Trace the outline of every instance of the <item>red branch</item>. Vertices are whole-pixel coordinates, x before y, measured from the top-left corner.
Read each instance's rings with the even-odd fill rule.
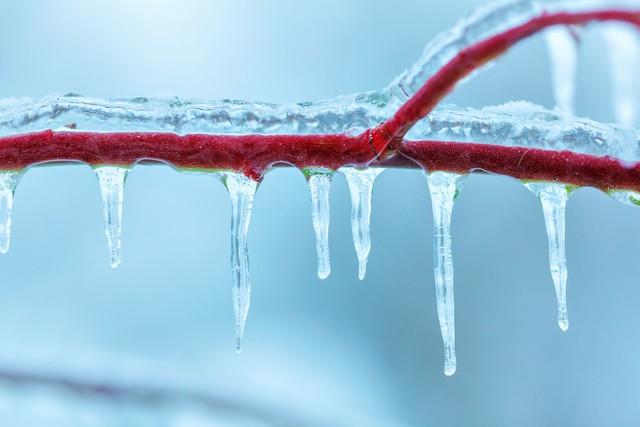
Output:
[[[165,162],[180,168],[237,170],[259,180],[268,168],[279,163],[287,163],[301,168],[318,166],[336,169],[345,165],[363,166],[369,164],[396,167],[416,166],[409,158],[428,170],[444,170],[463,173],[478,169],[522,179],[557,181],[580,186],[593,186],[606,190],[612,188],[640,190],[640,166],[627,167],[615,159],[571,152],[469,143],[429,141],[403,141],[404,136],[417,121],[425,117],[462,78],[525,38],[553,25],[576,25],[596,21],[621,21],[640,27],[640,11],[605,10],[592,12],[544,14],[469,47],[462,51],[434,75],[388,121],[357,136],[342,134],[310,135],[224,135],[198,134],[180,135],[164,132],[120,132],[46,131],[0,137],[0,169],[19,169],[43,162],[66,161],[79,161],[94,165],[114,165],[131,166],[137,162],[151,160]]]
[[[626,189],[640,192],[640,162],[630,167],[612,157],[583,154],[570,151],[559,151],[510,146],[501,146],[473,143],[430,141],[407,141],[399,148],[402,155],[413,159],[427,170],[443,170],[460,173],[467,173],[473,170],[479,170],[526,180],[537,180],[563,183],[578,186],[590,186],[606,191],[613,189]]]
[[[634,11],[605,10],[601,11],[582,13],[565,13],[549,14],[545,13],[522,24],[505,31],[469,47],[460,52],[437,72],[388,120],[373,130],[372,135],[372,143],[377,153],[383,154],[392,141],[399,142],[414,125],[418,121],[427,116],[445,96],[453,90],[456,84],[472,72],[498,56],[503,54],[510,48],[524,39],[539,32],[548,27],[558,25],[573,25],[584,24],[594,21],[614,21],[625,22],[640,28],[640,12]]]
[[[150,160],[168,163],[179,168],[208,169],[222,169],[242,171],[251,178],[260,179],[269,167],[278,163],[288,163],[298,167],[320,166],[335,169],[347,164],[365,165],[376,155],[366,139],[360,136],[349,136],[342,134],[314,135],[223,135],[197,134],[179,135],[167,132],[107,132],[57,131],[47,130],[37,132],[4,137],[0,138],[0,167],[6,169],[19,169],[35,164],[53,161],[77,161],[95,165],[110,165],[131,166],[137,162]]]

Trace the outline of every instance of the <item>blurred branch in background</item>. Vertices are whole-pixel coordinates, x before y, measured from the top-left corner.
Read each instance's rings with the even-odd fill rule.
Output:
[[[0,406],[3,417],[2,425],[33,425],[34,420],[42,420],[41,426],[95,425],[102,426],[142,425],[175,427],[200,426],[273,426],[277,427],[320,426],[307,419],[294,416],[284,410],[278,411],[257,406],[254,402],[236,400],[211,393],[204,393],[174,388],[156,388],[142,385],[99,382],[86,378],[77,378],[33,373],[2,367],[0,371]]]

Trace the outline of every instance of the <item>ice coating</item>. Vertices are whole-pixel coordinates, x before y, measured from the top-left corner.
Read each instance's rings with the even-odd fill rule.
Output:
[[[557,110],[549,110],[526,101],[515,101],[497,106],[485,107],[480,109],[464,108],[448,105],[437,108],[427,117],[416,125],[407,136],[407,140],[429,140],[483,143],[497,145],[525,147],[553,150],[566,150],[599,156],[609,156],[631,161],[640,160],[640,134],[637,130],[629,131],[619,126],[600,123],[589,119],[575,118],[569,120]]]
[[[128,169],[120,167],[106,166],[95,168],[95,172],[98,178],[102,201],[105,223],[105,233],[107,240],[110,256],[110,267],[116,269],[122,261],[122,224],[124,193],[124,187]]]
[[[638,107],[640,95],[640,85],[637,72],[640,68],[640,40],[637,30],[629,26],[615,23],[607,23],[602,30],[603,35],[607,44],[610,64],[610,77],[612,86],[613,102],[616,121],[624,127],[638,126]]]
[[[316,242],[317,260],[317,274],[319,279],[326,279],[330,274],[331,269],[330,260],[329,237],[330,211],[330,193],[333,171],[322,169],[309,169],[304,172],[307,177],[311,200],[311,213]]]
[[[9,251],[11,228],[13,202],[15,190],[22,174],[15,172],[0,172],[0,253],[5,254]]]
[[[566,331],[569,326],[566,297],[567,267],[565,249],[565,214],[566,204],[572,188],[556,183],[525,183],[526,187],[540,199],[542,205],[548,241],[550,271],[555,290],[558,308],[558,324],[562,331]]]
[[[444,344],[444,374],[449,376],[456,372],[455,332],[454,295],[454,271],[452,253],[452,243],[450,227],[454,201],[465,182],[467,176],[445,172],[426,172],[431,199],[434,225],[434,271],[436,294],[437,311]]]
[[[231,202],[231,257],[232,279],[232,295],[235,318],[236,334],[236,351],[241,353],[244,330],[250,305],[251,287],[249,268],[248,239],[248,233],[253,205],[254,196],[258,186],[257,182],[240,173],[232,172],[220,172],[219,177],[227,188]]]
[[[212,134],[299,134],[358,133],[376,124],[387,116],[390,111],[387,106],[390,97],[381,92],[370,92],[354,95],[342,96],[326,101],[284,104],[254,103],[237,100],[214,100],[163,98],[101,99],[72,94],[48,96],[40,99],[14,98],[0,100],[0,136],[49,129],[82,130],[104,132],[138,131],[143,132],[171,132],[182,135],[193,133]]]
[[[456,55],[460,51],[480,41],[495,35],[507,29],[524,23],[545,13],[570,12],[579,12],[592,10],[600,8],[615,7],[626,8],[637,7],[640,3],[635,0],[630,1],[590,0],[567,1],[559,0],[544,2],[536,2],[529,0],[508,0],[504,1],[495,1],[478,7],[449,30],[440,34],[426,46],[421,57],[408,69],[394,80],[387,89],[398,99],[406,99],[418,91],[422,85]]]
[[[352,207],[351,208],[351,225],[354,244],[359,263],[358,274],[359,279],[363,280],[366,274],[367,261],[371,248],[370,228],[371,202],[373,186],[375,179],[384,169],[380,168],[371,168],[361,169],[349,167],[350,168],[341,168],[340,171],[345,177],[347,181],[350,193]]]
[[[549,53],[554,99],[561,114],[568,116],[574,115],[575,81],[577,62],[577,41],[572,29],[561,27],[553,27],[545,31],[545,38]]]
[[[317,117],[315,107],[300,107],[300,115],[273,107],[272,116],[261,116],[252,112],[253,104],[233,104],[229,112],[225,103],[203,102],[196,107],[195,101],[182,101],[178,107],[171,107],[167,100],[148,100],[141,106],[133,101],[110,101],[77,97],[53,97],[35,101],[0,101],[0,136],[49,128],[60,128],[72,132],[63,126],[73,125],[74,130],[119,131],[133,130],[182,132],[221,133],[240,132],[272,133],[306,131],[318,131],[356,132],[366,128],[367,124],[378,123],[383,119],[382,110],[367,103],[348,103],[350,118],[346,118],[337,113],[330,113],[328,105]],[[522,100],[478,109],[446,105],[439,106],[406,135],[409,140],[425,139],[462,142],[466,141],[490,144],[518,146],[556,150],[565,149],[588,154],[605,155],[631,160],[640,160],[637,150],[640,134],[636,128],[630,132],[623,127],[580,118],[568,121],[558,110],[549,110]],[[317,123],[313,129],[308,122]]]
[[[477,8],[449,30],[440,34],[427,45],[418,61],[391,83],[389,89],[395,96],[406,99],[418,91],[422,85],[459,52],[473,44],[513,26],[524,23],[538,13],[541,7],[532,1],[526,0],[496,1]]]

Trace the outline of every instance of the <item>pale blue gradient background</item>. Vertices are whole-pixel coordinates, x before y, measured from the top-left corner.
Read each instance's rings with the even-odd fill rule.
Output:
[[[0,365],[4,368],[66,375],[70,377],[198,390],[299,419],[302,426],[632,426],[640,419],[639,282],[640,214],[593,190],[580,190],[570,201],[567,214],[570,330],[563,334],[556,325],[555,298],[549,274],[542,214],[535,197],[515,181],[503,177],[472,176],[460,197],[453,218],[458,356],[458,371],[451,379],[442,374],[442,344],[436,316],[432,272],[431,213],[425,180],[419,171],[387,171],[375,186],[372,223],[373,247],[367,279],[359,283],[349,224],[349,196],[344,178],[336,177],[332,197],[331,237],[333,273],[324,283],[315,278],[315,254],[306,185],[299,171],[282,169],[269,174],[258,192],[249,239],[254,289],[242,355],[235,355],[228,254],[229,204],[224,187],[210,178],[179,174],[166,167],[137,167],[130,175],[126,191],[124,260],[120,270],[109,270],[97,182],[88,167],[38,167],[24,176],[16,195],[12,251],[0,259]],[[207,98],[236,98],[274,102],[313,100],[382,87],[418,57],[425,43],[482,1],[294,1],[246,2],[196,1],[0,1],[0,98],[72,92],[101,97],[170,95]],[[522,99],[553,107],[544,42],[538,37],[527,41],[448,99],[462,105],[481,106]],[[595,30],[586,33],[580,63],[577,113],[604,121],[612,120],[604,44]],[[47,425],[47,410],[10,406],[17,399],[5,394],[0,406],[0,420],[4,411],[39,421],[16,425]],[[183,424],[141,419],[120,421],[116,407],[114,425],[219,425],[204,416]]]

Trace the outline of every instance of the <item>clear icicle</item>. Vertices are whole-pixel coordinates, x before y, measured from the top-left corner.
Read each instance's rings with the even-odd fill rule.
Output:
[[[5,254],[8,252],[10,244],[10,239],[12,216],[12,211],[15,189],[22,174],[18,172],[0,172],[0,253]]]
[[[444,368],[445,375],[450,376],[456,371],[455,334],[454,297],[454,274],[452,254],[452,243],[450,229],[451,217],[455,199],[465,182],[467,176],[445,172],[434,172],[427,175],[432,204],[434,224],[434,270],[436,290],[437,311],[444,344],[444,353],[445,357]]]
[[[326,279],[329,275],[331,270],[330,261],[329,238],[330,208],[330,191],[333,172],[326,169],[313,169],[305,171],[310,189],[312,221],[316,239],[317,260],[318,264],[317,269],[317,274],[320,279]]]
[[[566,331],[569,326],[566,297],[567,270],[565,250],[565,208],[571,189],[565,185],[556,183],[526,183],[526,187],[539,197],[542,205],[548,241],[550,270],[556,293],[558,308],[558,324],[562,331]]]
[[[125,180],[128,172],[127,168],[111,166],[95,167],[95,172],[97,176],[101,193],[105,223],[105,233],[107,240],[110,256],[110,267],[116,269],[122,261],[122,221]]]
[[[561,113],[566,116],[574,116],[575,81],[577,58],[577,42],[569,27],[552,27],[545,31],[545,37],[550,59],[553,91],[555,101]]]
[[[219,175],[229,193],[231,204],[231,261],[233,286],[232,291],[236,330],[236,352],[241,352],[244,329],[250,305],[251,287],[249,269],[248,243],[247,239],[254,198],[258,183],[241,173],[231,172],[224,172]]]
[[[616,121],[626,127],[635,126],[638,120],[638,99],[640,92],[638,85],[638,69],[640,69],[640,39],[635,28],[628,25],[610,23],[605,25],[602,31],[608,48],[610,65],[610,76],[612,84],[613,101]]]
[[[376,178],[384,169],[380,168],[369,168],[365,169],[347,168],[343,168],[339,170],[346,178],[350,191],[352,207],[351,210],[351,225],[354,244],[359,262],[359,269],[358,276],[361,281],[365,278],[368,257],[371,249],[370,228],[371,201],[373,185]]]

